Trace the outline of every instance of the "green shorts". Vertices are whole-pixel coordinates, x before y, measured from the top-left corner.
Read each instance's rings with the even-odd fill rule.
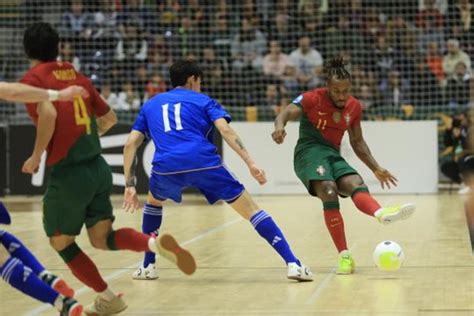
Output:
[[[294,156],[294,169],[296,174],[305,186],[310,194],[316,196],[316,192],[312,192],[311,185],[311,181],[335,181],[343,176],[353,174],[358,174],[356,170],[349,165],[336,149],[322,145],[311,145],[313,146],[302,149],[296,148]]]
[[[98,222],[107,219],[114,220],[113,209],[110,199],[110,195],[112,188],[112,176],[110,168],[101,155],[93,160],[73,165],[69,165],[58,167],[53,167],[46,192],[43,201],[43,223],[45,231],[48,237],[56,235],[79,235],[83,225],[85,222],[87,229],[93,226]]]

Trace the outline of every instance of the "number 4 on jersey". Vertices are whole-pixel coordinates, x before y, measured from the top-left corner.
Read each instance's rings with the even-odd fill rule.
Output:
[[[85,125],[86,129],[86,133],[89,134],[91,133],[91,120],[87,111],[87,109],[84,101],[82,97],[75,97],[73,103],[74,107],[75,121],[77,126],[84,125]]]
[[[163,105],[162,106],[162,112],[164,127],[165,132],[167,132],[171,131],[171,128],[168,113],[169,105],[168,103]],[[174,104],[174,113],[176,126],[176,130],[182,130],[183,128],[181,121],[180,113],[181,103],[178,103]]]

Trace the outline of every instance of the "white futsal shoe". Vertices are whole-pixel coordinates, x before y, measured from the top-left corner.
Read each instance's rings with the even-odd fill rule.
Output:
[[[293,262],[292,263],[288,263],[288,271],[287,278],[289,279],[296,280],[300,282],[311,281],[313,281],[313,275],[310,269],[304,266],[303,264],[299,265],[297,263]]]
[[[132,273],[132,278],[136,280],[153,280],[158,279],[159,275],[158,276],[158,271],[154,263],[150,263],[146,268],[142,266],[138,267],[136,271]]]

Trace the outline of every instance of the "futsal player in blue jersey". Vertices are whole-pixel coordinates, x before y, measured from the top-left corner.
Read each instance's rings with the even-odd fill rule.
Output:
[[[81,316],[83,308],[74,298],[74,290],[69,287],[64,280],[46,270],[43,266],[22,242],[13,235],[6,231],[0,229],[0,275],[8,284],[31,297],[53,306],[59,311],[61,316]],[[8,212],[2,202],[0,202],[0,224],[10,224],[11,220]]]
[[[240,138],[230,126],[231,117],[220,104],[200,91],[202,71],[194,61],[181,60],[174,63],[170,69],[170,77],[174,90],[157,95],[144,104],[133,126],[124,149],[124,170],[126,181],[126,187],[124,195],[124,210],[137,210],[138,200],[135,188],[134,163],[137,149],[147,138],[151,138],[156,148],[152,163],[152,173],[149,185],[149,196],[145,205],[143,219],[143,232],[156,235],[161,224],[163,206],[162,202],[168,199],[181,203],[183,189],[187,187],[197,188],[206,198],[211,205],[221,199],[226,202],[243,217],[250,222],[261,236],[275,249],[288,266],[287,278],[302,281],[311,281],[313,277],[311,271],[303,265],[293,253],[285,237],[271,217],[255,203],[244,187],[223,164],[212,141],[213,133],[216,128],[228,144],[242,159],[247,165],[252,176],[262,185],[266,182],[265,174],[251,158]],[[153,254],[146,254],[144,265],[134,274],[134,279],[152,279],[157,277]]]

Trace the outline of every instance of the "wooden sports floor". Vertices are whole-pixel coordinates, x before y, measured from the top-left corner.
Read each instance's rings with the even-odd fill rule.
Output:
[[[411,196],[395,195],[377,196],[382,203],[399,203],[409,201],[417,204],[417,212],[409,220],[384,227],[371,218],[357,211],[349,199],[341,202],[348,241],[357,265],[356,273],[347,277],[334,274],[337,255],[326,229],[319,201],[307,196],[262,196],[256,198],[261,207],[271,213],[285,234],[298,257],[315,272],[315,282],[297,283],[286,279],[286,266],[267,243],[258,236],[251,225],[242,219],[225,204],[208,207],[200,197],[185,196],[183,205],[169,204],[165,207],[162,232],[172,232],[196,257],[198,269],[194,276],[187,277],[166,261],[158,259],[160,278],[155,281],[133,281],[130,276],[142,259],[141,254],[126,252],[106,252],[93,249],[84,237],[79,238],[79,244],[98,265],[103,275],[115,291],[124,293],[129,307],[122,315],[428,315],[474,315],[474,263],[462,200],[457,194]],[[13,214],[13,225],[6,229],[20,237],[50,270],[64,277],[77,291],[77,299],[84,304],[90,303],[96,296],[75,279],[55,252],[50,248],[42,230],[40,198],[6,198],[5,202]],[[54,310],[18,293],[0,281],[0,315],[58,315]],[[372,252],[377,243],[387,239],[397,241],[405,251],[406,260],[403,268],[394,273],[385,273],[377,270],[372,261]],[[116,227],[129,226],[141,228],[141,213],[125,214],[120,209],[121,197],[115,197]]]

